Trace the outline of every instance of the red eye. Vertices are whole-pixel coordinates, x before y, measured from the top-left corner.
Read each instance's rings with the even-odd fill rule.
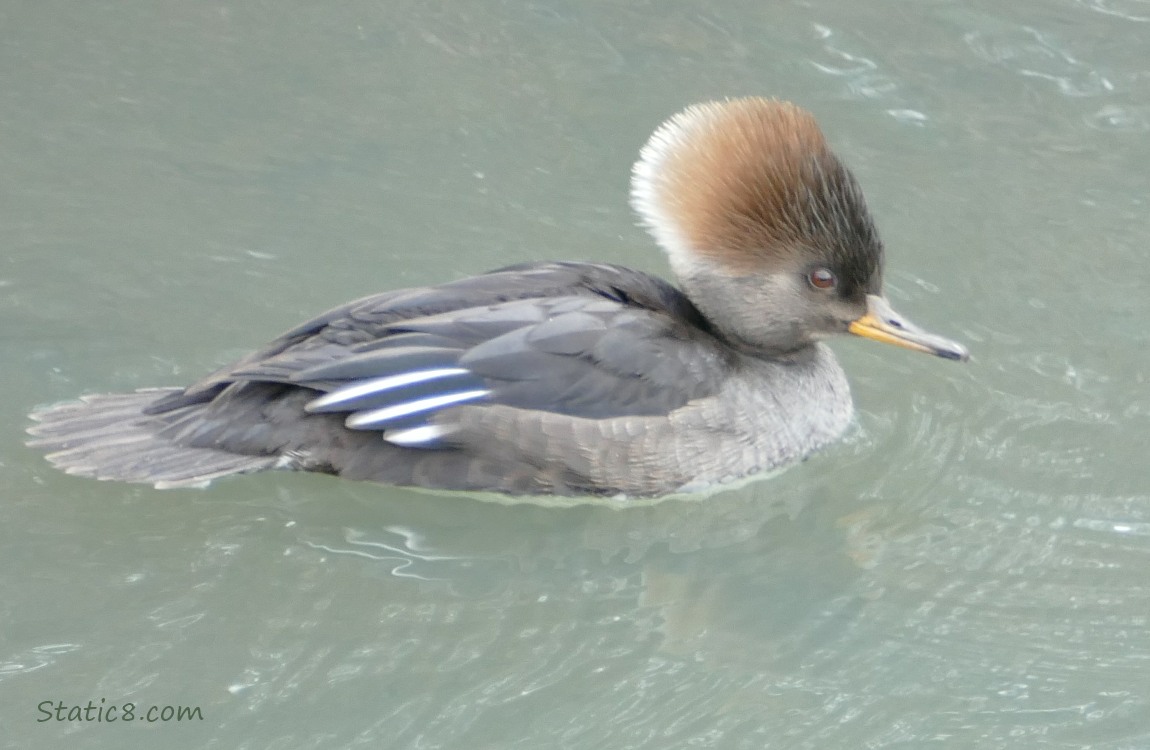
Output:
[[[829,290],[834,288],[837,284],[837,279],[834,273],[827,268],[821,267],[809,272],[807,277],[810,284],[815,288],[821,290]]]

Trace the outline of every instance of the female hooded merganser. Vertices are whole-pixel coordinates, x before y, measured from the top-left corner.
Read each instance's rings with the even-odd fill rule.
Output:
[[[695,491],[794,463],[841,436],[853,412],[846,376],[821,338],[845,332],[956,360],[968,358],[957,343],[926,333],[896,314],[882,295],[883,248],[856,180],[830,149],[811,114],[787,102],[748,98],[692,106],[667,121],[651,136],[633,170],[631,203],[668,258],[682,288],[642,272],[607,264],[568,262],[528,263],[433,287],[393,291],[348,303],[286,333],[260,350],[190,386],[91,396],[34,411],[31,444],[52,451],[47,458],[69,474],[174,487],[202,485],[219,476],[276,468],[307,470],[397,485],[538,495],[647,497]]]

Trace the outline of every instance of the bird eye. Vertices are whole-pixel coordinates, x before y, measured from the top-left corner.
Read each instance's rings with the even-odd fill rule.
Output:
[[[820,267],[809,272],[807,278],[812,287],[821,290],[829,290],[834,288],[837,284],[837,279],[834,273],[825,267]]]

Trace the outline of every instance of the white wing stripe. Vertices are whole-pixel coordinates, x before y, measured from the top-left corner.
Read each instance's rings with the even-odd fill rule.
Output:
[[[309,402],[306,407],[306,411],[313,412],[365,396],[405,386],[469,372],[463,368],[436,368],[436,369],[412,371],[373,379],[340,388]]]
[[[417,427],[399,430],[389,430],[384,432],[384,439],[393,444],[405,447],[417,447],[435,443],[441,438],[449,434],[450,430],[441,425],[426,425]]]
[[[344,422],[348,428],[360,429],[399,418],[422,412],[434,410],[445,406],[478,399],[490,394],[490,390],[483,389],[440,395],[394,405],[365,412],[359,412],[352,415]]]

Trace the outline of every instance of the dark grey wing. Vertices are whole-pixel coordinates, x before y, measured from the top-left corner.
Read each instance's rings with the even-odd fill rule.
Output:
[[[712,394],[727,363],[723,348],[708,334],[671,315],[599,296],[569,296],[543,299],[524,299],[403,321],[392,326],[382,338],[354,347],[339,359],[297,370],[290,381],[326,393],[307,404],[311,413],[347,413],[345,424],[351,429],[382,431],[389,442],[410,447],[439,448],[451,445],[451,408],[463,405],[497,405],[591,419],[667,414],[694,399]]]
[[[522,264],[436,286],[392,291],[346,303],[288,331],[259,350],[148,407],[148,413],[158,414],[193,404],[210,402],[234,383],[259,381],[291,384],[300,371],[330,363],[336,364],[366,346],[393,338],[395,326],[404,321],[440,315],[517,300],[542,299],[571,295],[612,300],[629,307],[658,311],[696,328],[705,329],[708,325],[687,298],[667,282],[641,272],[607,264],[564,262]],[[340,382],[313,380],[309,386],[326,391],[338,386]]]

